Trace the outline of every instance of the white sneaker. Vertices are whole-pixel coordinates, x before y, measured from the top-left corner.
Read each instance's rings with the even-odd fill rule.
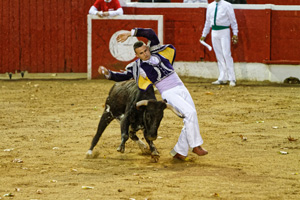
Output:
[[[234,81],[230,81],[229,86],[234,87],[236,86],[236,82]]]
[[[228,82],[226,81],[220,81],[218,80],[211,83],[214,85],[224,85]]]

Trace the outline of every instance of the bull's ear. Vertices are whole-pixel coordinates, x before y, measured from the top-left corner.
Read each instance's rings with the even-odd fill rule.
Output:
[[[136,103],[136,108],[139,109],[141,105],[142,106],[147,106],[148,104],[148,100],[142,100]]]
[[[170,104],[168,103],[166,103],[168,109],[169,109],[175,113],[178,117],[183,118],[185,117],[184,114],[183,114],[180,112]]]

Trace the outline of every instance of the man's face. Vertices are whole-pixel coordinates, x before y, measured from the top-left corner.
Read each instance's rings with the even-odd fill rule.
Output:
[[[144,45],[140,47],[135,49],[136,56],[142,60],[145,61],[150,59],[151,54],[148,46],[146,45]]]

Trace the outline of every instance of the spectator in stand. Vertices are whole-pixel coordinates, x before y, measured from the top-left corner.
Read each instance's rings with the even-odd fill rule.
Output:
[[[228,2],[232,4],[247,4],[247,0],[225,0]]]
[[[183,3],[208,3],[208,1],[206,0],[184,0]]]
[[[89,11],[89,14],[97,15],[100,17],[106,17],[110,16],[123,15],[123,10],[118,0],[96,0],[96,1],[93,6],[92,5]]]

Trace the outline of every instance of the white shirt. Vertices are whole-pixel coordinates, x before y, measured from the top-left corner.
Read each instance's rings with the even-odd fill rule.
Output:
[[[233,8],[231,4],[223,0],[220,0],[218,3],[217,13],[216,20],[216,25],[223,26],[231,26],[233,34],[233,35],[237,35],[238,33],[238,27]],[[216,6],[216,2],[214,1],[208,5],[206,13],[206,20],[202,35],[204,37],[206,37],[210,30],[210,29],[214,23],[214,19]]]
[[[110,10],[108,11],[109,15],[110,16],[123,15],[123,9],[121,8],[116,9],[118,10]],[[91,14],[96,15],[98,11],[98,10],[95,6],[91,6],[90,11],[89,9],[89,14]],[[103,11],[99,11],[101,16],[103,15]]]

